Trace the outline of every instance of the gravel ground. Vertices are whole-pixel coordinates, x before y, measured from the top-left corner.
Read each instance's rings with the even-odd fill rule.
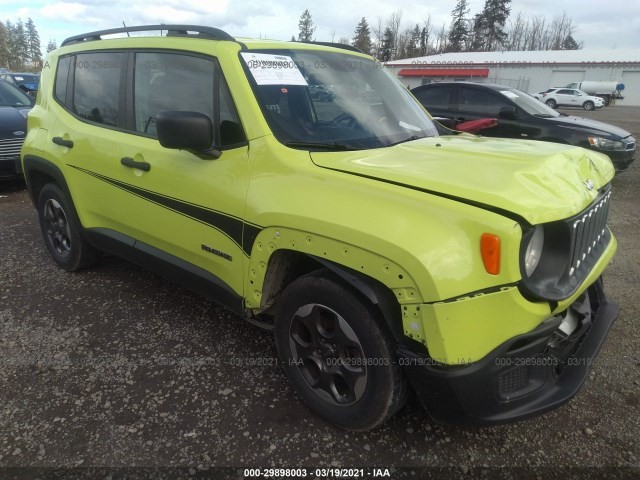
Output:
[[[182,288],[116,258],[105,258],[96,269],[70,275],[57,268],[44,249],[34,209],[20,184],[0,184],[0,478],[33,478],[65,474],[95,478],[149,476],[181,477],[242,478],[240,467],[307,467],[309,478],[325,476],[316,467],[364,467],[364,477],[372,473],[371,467],[389,468],[391,478],[455,477],[518,478],[639,478],[640,410],[640,338],[638,334],[640,267],[638,259],[640,166],[638,162],[614,180],[614,198],[610,224],[619,241],[619,251],[605,278],[606,291],[621,305],[621,313],[584,388],[569,404],[540,417],[510,425],[486,428],[436,426],[414,400],[382,428],[366,433],[347,433],[332,427],[311,413],[291,390],[278,364],[272,336]],[[568,111],[622,126],[640,139],[640,108],[617,106],[594,112]]]

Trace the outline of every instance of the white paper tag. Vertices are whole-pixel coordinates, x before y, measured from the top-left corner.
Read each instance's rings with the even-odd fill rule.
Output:
[[[302,85],[307,86],[308,84],[290,56],[267,54],[242,52],[241,54],[258,85]]]
[[[501,91],[501,93],[509,98],[514,99],[519,97],[518,95],[511,91]]]

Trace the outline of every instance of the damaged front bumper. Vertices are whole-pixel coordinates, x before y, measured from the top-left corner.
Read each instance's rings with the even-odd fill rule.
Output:
[[[552,317],[530,332],[512,338],[478,361],[460,366],[437,365],[423,354],[402,346],[398,350],[399,361],[417,394],[434,420],[441,423],[478,425],[499,424],[527,418],[558,407],[573,397],[583,385],[589,370],[618,314],[618,305],[607,299],[600,278],[571,305],[564,315]]]

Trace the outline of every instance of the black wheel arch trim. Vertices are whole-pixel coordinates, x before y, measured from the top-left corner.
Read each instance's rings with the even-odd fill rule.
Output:
[[[72,197],[64,175],[58,166],[52,162],[39,156],[29,155],[25,155],[23,159],[23,165],[24,175],[29,195],[34,206],[37,207],[38,199],[34,187],[32,179],[32,174],[35,172],[39,172],[51,177],[62,190],[67,197],[72,201]]]
[[[308,256],[314,260],[346,282],[367,299],[377,308],[397,343],[404,342],[405,338],[402,323],[402,317],[401,308],[396,299],[392,291],[382,283],[348,267],[334,263],[325,259],[310,255]]]

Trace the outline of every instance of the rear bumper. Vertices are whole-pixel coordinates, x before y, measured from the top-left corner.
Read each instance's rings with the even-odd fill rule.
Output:
[[[448,366],[436,365],[426,356],[403,347],[398,350],[399,360],[414,389],[429,413],[437,422],[453,424],[484,425],[505,423],[527,418],[555,408],[565,403],[575,395],[584,383],[589,370],[618,314],[619,309],[616,303],[606,299],[600,278],[569,309],[571,318],[577,322],[576,329],[567,336],[558,329],[564,318],[552,317],[531,332],[514,337],[494,350],[480,361],[461,366]]]

